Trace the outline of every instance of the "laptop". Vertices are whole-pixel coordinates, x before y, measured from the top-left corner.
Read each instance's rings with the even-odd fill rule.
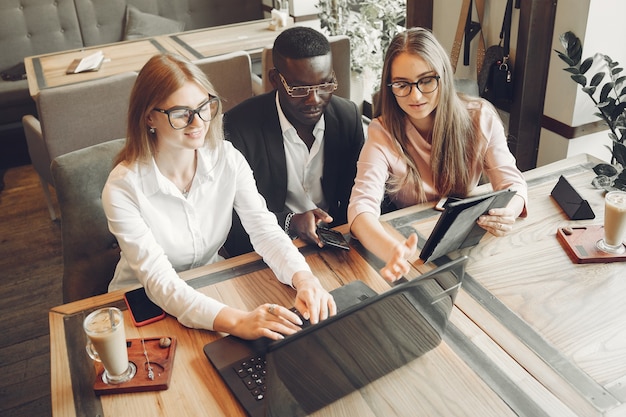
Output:
[[[273,416],[303,416],[314,412],[417,358],[437,346],[441,341],[458,291],[463,279],[467,257],[461,257],[410,281],[406,281],[378,295],[362,281],[355,281],[332,291],[339,310],[338,314],[315,325],[307,326],[297,333],[278,342],[263,338],[249,342],[231,335],[204,345],[205,354],[250,417]]]

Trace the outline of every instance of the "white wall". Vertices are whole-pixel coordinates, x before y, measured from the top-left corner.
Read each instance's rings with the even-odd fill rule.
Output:
[[[624,44],[626,37],[626,27],[623,23],[623,19],[626,14],[626,0],[558,0],[556,13],[554,34],[551,49],[563,50],[558,37],[569,29],[578,36],[583,44],[583,58],[602,52],[626,66],[626,50]],[[544,114],[570,126],[580,126],[598,119],[592,115],[595,111],[591,101],[569,77],[563,69],[566,65],[554,52],[550,59],[544,108]],[[579,153],[589,153],[605,160],[610,159],[610,153],[605,146],[610,144],[606,131],[569,140],[542,128],[540,139],[538,162],[539,166]],[[433,21],[433,32],[447,50],[451,50],[458,22],[462,0],[438,0],[434,2]],[[485,0],[485,17],[482,25],[487,47],[498,43],[506,0]],[[479,38],[472,40],[471,64],[468,68],[462,65],[463,53],[461,49],[456,77],[476,79],[476,50]],[[513,8],[511,51],[513,70],[515,67],[515,55],[519,18],[519,10]],[[594,68],[589,71],[595,73]]]
[[[609,55],[613,60],[626,64],[626,49],[623,45],[623,41],[626,37],[626,27],[623,23],[623,17],[626,13],[626,3],[622,0],[558,0],[552,49],[564,51],[558,36],[567,31],[571,31],[579,37],[583,45],[583,60],[599,52]],[[599,119],[593,115],[596,110],[591,100],[570,77],[563,69],[567,66],[555,53],[551,56],[544,110],[544,114],[570,126],[580,126]],[[604,160],[610,160],[610,152],[606,147],[611,143],[607,135],[608,130],[568,140],[552,132],[542,129],[540,139],[538,165],[543,165],[562,158],[582,153],[588,153]],[[597,64],[589,70],[588,74],[595,74],[598,69]]]

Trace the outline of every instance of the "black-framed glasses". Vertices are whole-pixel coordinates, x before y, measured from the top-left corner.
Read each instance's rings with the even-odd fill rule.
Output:
[[[329,94],[337,90],[338,86],[336,77],[334,71],[332,74],[332,82],[329,82],[316,85],[308,86],[290,86],[286,81],[282,74],[279,72],[280,79],[286,91],[291,97],[298,98],[306,97],[313,91],[317,91],[318,94]]]
[[[208,122],[214,118],[218,113],[220,106],[220,101],[219,97],[209,95],[208,99],[203,102],[195,109],[182,106],[176,106],[166,110],[164,109],[154,108],[153,110],[166,114],[168,116],[168,120],[172,128],[178,130],[186,127],[191,124],[195,115],[205,122]]]
[[[412,91],[414,85],[421,93],[426,94],[434,92],[438,87],[440,76],[438,75],[434,75],[432,76],[427,76],[421,78],[415,82],[402,81],[398,81],[387,84],[388,87],[390,87],[393,94],[398,97],[404,97],[409,95]]]

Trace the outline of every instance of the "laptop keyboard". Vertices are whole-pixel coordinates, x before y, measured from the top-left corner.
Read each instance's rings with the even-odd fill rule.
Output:
[[[266,361],[264,356],[254,356],[245,361],[242,362],[234,367],[234,370],[251,394],[258,402],[265,398],[266,386]]]
[[[266,366],[266,360],[264,355],[256,355],[236,365],[233,368],[235,372],[254,398],[258,401],[264,400],[267,388],[266,385],[266,377],[267,373]],[[290,310],[297,314],[303,323],[301,327],[304,328],[310,326],[310,321],[303,318],[295,308],[295,307]]]

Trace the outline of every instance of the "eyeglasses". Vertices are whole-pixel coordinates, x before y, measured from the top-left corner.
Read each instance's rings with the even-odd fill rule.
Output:
[[[284,77],[279,73],[280,79],[286,91],[291,97],[298,98],[307,97],[311,91],[317,91],[318,94],[329,94],[335,91],[338,87],[336,77],[334,71],[332,74],[332,82],[325,83],[311,86],[297,86],[293,87],[288,85]]]
[[[426,94],[434,92],[438,87],[440,76],[436,75],[432,76],[428,76],[421,78],[417,82],[397,81],[386,85],[390,87],[393,94],[398,97],[404,97],[409,95],[412,91],[413,86],[416,86],[421,93]]]
[[[168,116],[168,120],[172,128],[178,130],[186,127],[191,124],[195,115],[197,114],[199,118],[205,122],[208,122],[216,116],[220,107],[220,101],[219,97],[211,97],[209,94],[209,98],[203,102],[195,109],[191,109],[187,107],[180,106],[176,106],[166,110],[157,108],[152,109],[165,114]]]

